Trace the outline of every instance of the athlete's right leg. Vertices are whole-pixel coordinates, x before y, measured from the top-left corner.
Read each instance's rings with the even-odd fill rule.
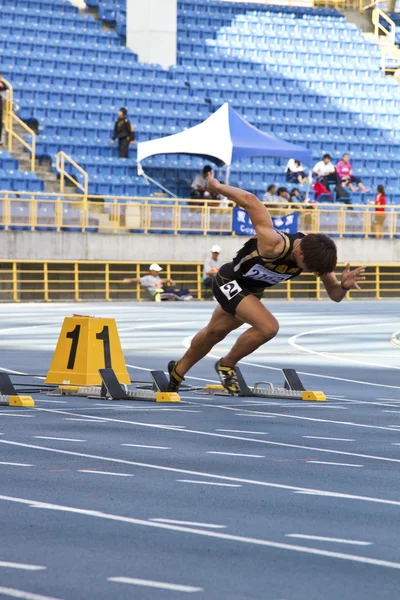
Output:
[[[169,391],[177,391],[184,376],[189,370],[193,366],[208,354],[216,344],[223,340],[230,332],[240,327],[243,323],[241,319],[230,314],[225,311],[219,306],[217,306],[208,325],[194,336],[188,349],[182,358],[175,362],[169,363],[170,379]]]

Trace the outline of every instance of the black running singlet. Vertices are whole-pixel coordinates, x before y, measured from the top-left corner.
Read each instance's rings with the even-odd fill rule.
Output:
[[[257,237],[250,238],[237,253],[232,262],[226,265],[232,274],[234,279],[242,282],[245,287],[246,284],[256,288],[263,288],[270,287],[295,277],[301,274],[302,270],[291,257],[292,254],[294,241],[301,239],[306,235],[302,233],[290,234],[285,234],[281,232],[276,232],[280,234],[284,241],[284,248],[279,256],[272,258],[264,257],[259,254],[257,246]]]

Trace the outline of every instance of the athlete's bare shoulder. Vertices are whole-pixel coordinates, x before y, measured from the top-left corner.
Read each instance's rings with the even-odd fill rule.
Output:
[[[267,229],[258,233],[256,237],[257,241],[257,249],[260,256],[267,258],[275,258],[281,255],[284,251],[286,245],[286,241],[284,236],[283,236],[277,231],[273,229]]]

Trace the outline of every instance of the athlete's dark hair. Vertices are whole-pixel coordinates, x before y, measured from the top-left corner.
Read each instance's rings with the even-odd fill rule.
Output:
[[[320,276],[334,271],[337,263],[337,250],[336,245],[331,238],[324,234],[309,233],[301,241],[300,247],[303,253],[305,265],[308,269]]]

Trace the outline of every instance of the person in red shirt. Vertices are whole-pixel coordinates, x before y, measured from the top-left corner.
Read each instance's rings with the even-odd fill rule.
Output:
[[[375,201],[375,211],[374,230],[376,238],[383,238],[383,230],[384,222],[386,218],[385,207],[387,203],[384,186],[379,184],[377,187],[377,195]]]

